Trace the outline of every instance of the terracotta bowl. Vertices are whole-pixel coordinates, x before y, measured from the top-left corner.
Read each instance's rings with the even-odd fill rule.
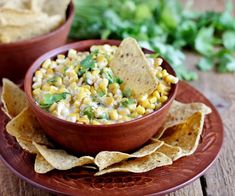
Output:
[[[5,77],[15,81],[22,79],[30,65],[40,56],[46,52],[65,44],[68,36],[73,19],[74,15],[74,6],[72,0],[67,10],[67,19],[64,24],[55,30],[45,35],[40,36],[27,40],[11,43],[4,44],[0,44],[0,78]]]
[[[45,54],[36,60],[29,69],[25,77],[24,88],[31,108],[35,114],[45,132],[54,142],[63,147],[63,148],[76,153],[89,154],[95,154],[104,150],[114,150],[125,152],[135,150],[149,140],[158,130],[164,122],[170,106],[175,97],[177,89],[177,85],[172,85],[168,100],[160,109],[140,118],[126,122],[109,125],[89,125],[73,123],[57,118],[53,116],[36,105],[33,97],[32,96],[32,79],[35,72],[40,67],[44,60],[55,57],[59,54],[66,54],[68,50],[72,48],[81,51],[88,51],[92,45],[103,45],[101,44],[119,45],[120,41],[110,40],[89,40],[85,41],[82,41],[70,44],[64,46],[53,50]],[[164,60],[163,67],[170,73],[175,75],[175,73],[171,66]],[[144,49],[145,53],[152,53],[151,51]]]

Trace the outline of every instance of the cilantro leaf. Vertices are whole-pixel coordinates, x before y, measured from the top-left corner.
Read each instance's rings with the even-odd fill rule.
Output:
[[[195,41],[195,49],[200,53],[206,56],[209,56],[213,55],[214,51],[213,42],[214,28],[212,27],[206,28],[208,27],[205,27],[200,29]]]
[[[217,68],[218,71],[222,73],[229,72],[234,72],[235,70],[235,57],[231,54],[228,52],[224,52],[219,59],[219,64]]]
[[[99,97],[103,97],[106,93],[103,91],[102,90],[98,90],[97,93]]]
[[[124,82],[121,78],[117,77],[114,79],[115,84],[116,83],[121,84]]]
[[[121,101],[121,105],[124,107],[127,107],[128,105],[136,103],[135,99],[131,98],[127,99],[129,98],[125,98]]]
[[[224,32],[222,37],[223,41],[223,44],[225,48],[229,50],[234,50],[235,52],[235,31],[228,31]]]
[[[54,84],[57,80],[58,76],[54,76],[54,77],[49,78],[47,81],[49,84]]]
[[[98,50],[96,50],[90,53],[90,54],[86,56],[87,57],[80,62],[80,63],[82,67],[86,69],[90,69],[94,68],[95,64],[95,62],[93,58],[93,55],[97,55],[98,54]]]
[[[70,93],[64,92],[63,93],[49,94],[45,94],[43,98],[43,101],[40,103],[40,107],[44,108],[48,108],[49,107],[54,103],[56,103],[63,99],[66,99],[66,96]]]
[[[87,106],[83,111],[83,114],[88,116],[89,119],[94,119],[94,115],[95,117],[93,109],[91,106]]]
[[[213,59],[212,58],[204,57],[205,58],[201,58],[197,65],[198,68],[203,71],[208,71],[212,69],[214,65]]]

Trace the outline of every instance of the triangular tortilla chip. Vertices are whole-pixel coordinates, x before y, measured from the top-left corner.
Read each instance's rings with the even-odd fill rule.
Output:
[[[110,66],[115,76],[120,77],[124,82],[125,88],[128,88],[132,90],[133,94],[137,97],[146,94],[151,94],[157,86],[158,82],[152,71],[148,61],[143,52],[139,46],[136,40],[132,38],[125,38],[121,43],[119,47],[115,53],[113,58],[110,63]]]
[[[41,154],[37,154],[34,165],[34,168],[35,172],[42,174],[44,174],[54,169],[54,167],[47,162]]]
[[[24,140],[25,139],[20,138],[16,138],[16,139],[18,143],[21,147],[22,149],[28,152],[33,154],[37,154],[38,152],[38,151],[32,143],[32,142]]]
[[[184,155],[190,155],[195,152],[195,151],[199,144],[200,135],[201,135],[203,129],[204,119],[205,115],[201,112],[196,112],[183,123],[173,126],[165,130],[163,134],[159,140],[163,141],[168,144],[174,146],[179,147],[181,148]]]
[[[52,149],[47,148],[47,146],[38,144],[34,142],[33,143],[34,145],[47,162],[55,168],[59,170],[66,170],[70,169],[74,167],[81,166],[94,163],[94,158],[89,156],[85,156],[79,157],[79,158],[69,154],[65,151],[64,150]]]
[[[18,115],[24,108],[28,106],[28,103],[25,95],[23,91],[15,84],[9,80],[4,78],[3,81],[3,85],[2,89],[1,100],[3,104],[3,111],[11,118],[12,118]]]
[[[205,115],[210,114],[212,110],[209,107],[202,103],[187,103],[187,104],[179,102],[175,100],[173,102],[171,106],[165,122],[162,128],[161,127],[159,131],[158,129],[157,135],[156,133],[153,138],[158,139],[159,139],[165,130],[170,127],[184,122],[184,121],[195,113],[197,112],[201,112]]]
[[[156,141],[155,143],[150,144],[143,147],[139,150],[131,154],[124,153],[115,151],[103,151],[97,154],[95,158],[95,163],[99,168],[99,170],[103,170],[103,169],[108,167],[113,164],[118,163],[129,158],[138,158],[146,156],[153,153],[154,152],[163,145],[164,142],[160,141]]]
[[[167,156],[164,154],[160,152],[155,152],[147,156],[141,158],[137,158],[133,160],[130,160],[124,161],[120,163],[115,164],[103,170],[96,173],[95,176],[98,176],[103,175],[108,173],[117,172],[126,172],[141,173],[149,171],[157,167],[159,167],[172,164],[172,160]]]
[[[21,139],[29,142],[28,145],[33,141],[38,142],[36,143],[44,144],[49,146],[53,146],[48,140],[46,136],[43,132],[36,118],[33,114],[29,108],[25,108],[19,115],[14,118],[6,125],[6,129],[9,134],[19,139]]]

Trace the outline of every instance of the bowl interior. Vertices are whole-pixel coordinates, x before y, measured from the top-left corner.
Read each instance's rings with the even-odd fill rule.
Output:
[[[176,94],[177,88],[177,84],[172,84],[168,99],[160,108],[153,112],[149,114],[143,116],[139,118],[124,122],[120,123],[104,125],[95,125],[79,124],[63,120],[56,117],[45,111],[36,105],[34,99],[32,95],[32,79],[34,75],[35,71],[37,71],[45,60],[50,58],[53,59],[59,54],[67,54],[68,50],[70,49],[74,49],[78,51],[88,51],[92,45],[102,45],[106,44],[113,45],[119,45],[121,41],[117,40],[85,40],[87,41],[82,41],[69,44],[66,45],[55,49],[43,55],[36,60],[29,69],[26,74],[24,82],[24,87],[28,100],[35,110],[52,119],[66,124],[68,125],[91,126],[97,127],[97,126],[101,127],[118,126],[121,124],[125,124],[132,123],[141,119],[143,119],[156,113],[160,113],[164,108],[167,105],[171,103],[174,98]],[[168,71],[168,73],[172,74],[172,75],[176,76],[176,74],[172,67],[163,59],[163,62],[162,67]],[[143,49],[144,53],[151,54],[155,53],[154,52],[147,49]]]

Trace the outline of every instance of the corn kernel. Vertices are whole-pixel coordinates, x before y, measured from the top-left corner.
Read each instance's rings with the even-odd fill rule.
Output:
[[[88,119],[87,115],[83,115],[85,116],[78,118],[78,121],[84,123],[85,124],[89,124],[89,117]]]
[[[156,74],[156,75],[158,78],[162,78],[163,76],[163,75],[159,70]]]
[[[112,120],[118,120],[119,116],[117,110],[113,110],[109,112],[109,118]]]
[[[85,104],[89,105],[91,103],[91,99],[87,97],[83,99],[83,104]]]
[[[58,89],[58,88],[54,86],[50,86],[50,90],[49,88],[50,93],[57,93]]]
[[[156,58],[155,61],[156,61],[155,66],[159,66],[163,63],[163,59],[161,58]]]
[[[118,111],[119,114],[122,115],[129,115],[130,114],[130,110],[127,108],[119,108]]]
[[[169,76],[166,76],[165,80],[167,83],[171,83],[176,84],[179,80],[179,79],[171,75],[167,75]]]
[[[35,96],[36,95],[40,95],[41,93],[41,92],[40,88],[35,88],[37,89],[33,90],[33,95]]]
[[[89,85],[84,85],[83,87],[87,90],[91,91],[89,90],[91,90],[91,86]]]
[[[55,72],[50,68],[48,69],[47,70],[47,74],[53,74]]]
[[[58,77],[56,80],[55,85],[57,86],[61,86],[63,82],[61,77]]]
[[[104,102],[105,105],[108,106],[113,105],[114,101],[113,97],[105,97]]]
[[[100,125],[101,123],[100,122],[96,120],[92,120],[92,124],[95,125]]]
[[[153,109],[154,111],[155,107],[155,104],[150,104],[150,108],[148,109]]]
[[[68,53],[68,57],[73,58],[75,58],[77,55],[77,51],[73,49],[70,49]]]
[[[100,72],[100,70],[94,70],[93,72],[92,70],[92,75],[95,76],[99,74]]]
[[[99,55],[97,58],[97,62],[102,62],[106,60],[104,56],[103,55]]]
[[[76,113],[72,113],[68,115],[67,120],[71,122],[76,122],[77,118],[77,114]]]
[[[131,113],[131,117],[136,118],[140,115],[135,111],[136,112]]]
[[[42,72],[39,70],[35,72],[35,76],[39,78],[42,78],[43,76]]]
[[[57,104],[58,103],[54,103],[50,106],[49,111],[52,112],[55,110],[56,110]]]
[[[58,89],[58,93],[62,93],[66,91],[65,87],[63,86],[62,86]]]
[[[111,84],[109,85],[109,89],[112,93],[113,94],[117,94],[117,93],[119,89],[119,85],[116,83]]]
[[[162,73],[163,77],[165,77],[169,75],[167,71],[168,70],[163,69]]]
[[[46,59],[42,65],[43,68],[47,69],[51,63],[51,59],[47,59],[47,61]]]
[[[162,96],[161,96],[159,100],[161,103],[165,102],[168,98],[168,97],[164,95]]]
[[[140,103],[142,101],[143,101],[147,100],[148,96],[147,94],[143,95],[139,98]]]
[[[61,59],[65,59],[65,55],[60,54],[56,56],[58,57],[56,58]]]
[[[142,101],[141,100],[141,105],[145,108],[147,108],[150,104],[148,100],[147,99]]]
[[[99,88],[104,91],[107,90],[108,80],[107,79],[103,79],[99,84]]]
[[[163,84],[159,83],[157,87],[157,90],[161,93],[165,91],[165,86]]]
[[[136,112],[139,114],[143,115],[145,112],[145,108],[139,105],[136,109]]]
[[[162,103],[157,103],[155,106],[155,110],[160,108],[162,105]]]
[[[42,87],[41,86],[41,82],[36,82],[32,85],[33,89],[35,89]]]
[[[150,103],[152,104],[156,102],[157,100],[157,98],[155,97],[151,97],[149,100]]]
[[[159,99],[160,98],[160,94],[157,90],[153,92],[153,96],[157,98],[155,99]]]
[[[42,90],[45,91],[50,91],[50,86],[48,84],[44,84],[42,87]]]

